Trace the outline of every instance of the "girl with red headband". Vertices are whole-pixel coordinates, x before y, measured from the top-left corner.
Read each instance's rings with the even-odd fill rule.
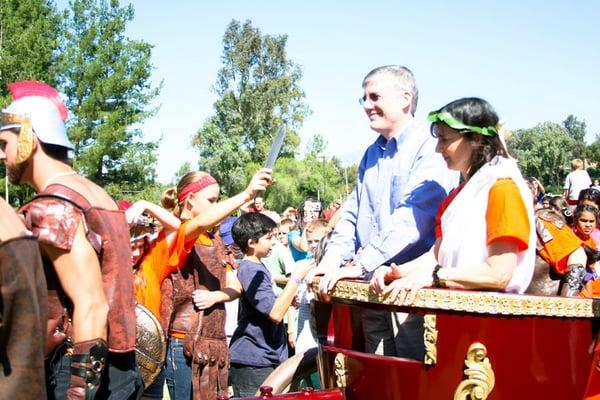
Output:
[[[225,308],[223,303],[237,298],[241,291],[226,255],[225,247],[218,233],[209,230],[215,225],[245,203],[253,199],[260,191],[265,191],[272,181],[270,169],[262,169],[257,172],[246,190],[219,203],[219,185],[213,177],[204,172],[191,172],[183,176],[176,188],[167,191],[163,196],[162,204],[183,222],[178,231],[184,237],[190,253],[184,266],[165,280],[161,290],[161,321],[169,334],[169,349],[167,354],[166,379],[171,399],[190,399],[193,391],[193,399],[216,399],[218,391],[226,390],[229,358],[225,332]]]

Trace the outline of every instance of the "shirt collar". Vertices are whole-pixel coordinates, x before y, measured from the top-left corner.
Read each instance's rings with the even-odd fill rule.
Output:
[[[389,139],[386,140],[382,135],[379,135],[375,143],[383,152],[389,147],[390,148],[395,147],[394,151],[399,147],[399,145],[405,141],[408,134],[406,134],[412,130],[415,123],[414,118],[404,129],[396,133]]]

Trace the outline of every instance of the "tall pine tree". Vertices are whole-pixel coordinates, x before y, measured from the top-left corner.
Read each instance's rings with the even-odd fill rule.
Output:
[[[13,82],[23,80],[38,80],[46,82],[52,85],[56,82],[56,70],[55,65],[56,51],[59,46],[58,38],[60,26],[60,18],[52,1],[46,0],[0,0],[0,106],[6,105],[10,100],[7,84]]]
[[[215,90],[219,97],[214,106],[214,115],[210,117],[199,130],[194,139],[194,144],[200,151],[200,168],[208,171],[218,179],[225,194],[230,195],[239,191],[244,187],[248,179],[247,165],[262,165],[265,161],[273,138],[281,124],[286,124],[288,130],[282,156],[293,156],[300,140],[295,132],[300,126],[309,111],[304,102],[304,94],[299,85],[301,74],[300,68],[287,58],[286,49],[287,36],[262,35],[259,29],[253,27],[250,21],[243,23],[233,20],[226,29],[223,39],[222,67],[218,73]]]
[[[160,87],[151,87],[150,76],[152,71],[151,54],[152,45],[140,40],[132,40],[125,35],[126,24],[134,18],[134,10],[132,5],[121,7],[118,0],[72,0],[66,13],[63,45],[60,60],[63,73],[60,80],[62,90],[68,98],[68,105],[72,115],[69,125],[70,137],[75,146],[75,165],[77,169],[98,183],[120,185],[133,190],[142,188],[155,181],[155,171],[157,144],[143,142],[139,124],[157,111],[150,105],[160,91]]]
[[[56,78],[58,71],[56,67],[56,51],[59,46],[60,17],[53,2],[49,0],[0,0],[0,110],[10,103],[11,98],[7,85],[12,82],[24,80],[37,80],[46,82],[52,85],[56,83]],[[5,182],[5,173],[3,163],[0,167],[0,187],[5,198],[14,206],[18,207],[28,200],[34,195],[34,191],[27,186],[21,186],[11,185]]]

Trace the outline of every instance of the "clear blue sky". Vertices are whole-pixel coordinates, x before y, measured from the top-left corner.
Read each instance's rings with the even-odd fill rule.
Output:
[[[128,30],[129,37],[153,43],[154,82],[164,81],[164,88],[157,102],[161,108],[143,127],[147,138],[153,140],[163,135],[158,166],[159,180],[168,183],[184,161],[189,161],[195,168],[199,157],[190,144],[191,137],[211,113],[215,96],[211,89],[220,65],[222,35],[231,19],[249,20],[265,34],[288,34],[288,57],[300,66],[304,74],[301,83],[312,112],[300,132],[304,145],[316,132],[326,137],[330,154],[341,156],[346,163],[358,162],[363,151],[375,138],[358,103],[363,76],[374,67],[387,64],[403,64],[412,69],[418,81],[420,96],[417,117],[423,120],[427,112],[459,97],[480,96],[491,102],[510,129],[527,128],[544,121],[562,122],[569,113],[587,122],[589,142],[600,130],[600,23],[600,1],[426,1],[249,1],[133,0],[136,15]]]

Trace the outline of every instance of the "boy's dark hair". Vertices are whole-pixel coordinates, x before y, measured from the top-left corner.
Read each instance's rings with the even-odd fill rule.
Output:
[[[251,240],[257,241],[261,237],[270,232],[277,227],[277,224],[270,218],[265,215],[258,213],[245,213],[233,225],[232,230],[232,234],[234,241],[239,247],[244,254],[246,254],[248,250],[248,241]]]

